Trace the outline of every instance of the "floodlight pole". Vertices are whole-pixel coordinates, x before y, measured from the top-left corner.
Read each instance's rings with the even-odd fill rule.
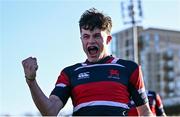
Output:
[[[139,63],[138,56],[138,35],[136,23],[140,22],[138,21],[136,21],[135,18],[135,13],[134,8],[135,8],[133,0],[130,0],[129,3],[128,10],[129,16],[131,20],[130,22],[124,22],[124,24],[126,24],[130,23],[132,26],[132,30],[133,44],[133,60],[137,63]],[[141,2],[142,1],[138,0],[138,4],[139,16],[142,17],[142,13]],[[123,11],[122,15],[123,19],[125,17],[124,10],[123,1],[121,4],[122,13]]]

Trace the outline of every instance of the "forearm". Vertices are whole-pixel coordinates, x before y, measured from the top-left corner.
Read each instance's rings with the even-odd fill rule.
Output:
[[[27,80],[27,83],[29,87],[33,100],[35,104],[39,110],[42,115],[56,115],[58,114],[58,110],[54,106],[52,110],[53,101],[49,100],[49,99],[42,91],[38,85],[36,81],[37,80],[31,81]]]
[[[139,112],[138,112],[140,116],[153,116],[152,112],[150,110],[144,109],[143,111]]]
[[[147,104],[137,107],[138,112],[140,116],[153,116],[153,115],[149,107],[148,103],[145,103]]]

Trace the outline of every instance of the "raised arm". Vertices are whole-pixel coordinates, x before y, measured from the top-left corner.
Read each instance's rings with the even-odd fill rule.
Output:
[[[45,116],[54,116],[58,115],[58,114],[60,110],[63,106],[63,104],[61,100],[57,96],[53,95],[52,95],[48,98],[43,92],[38,85],[35,78],[36,78],[36,72],[38,68],[37,62],[36,58],[34,58],[30,57],[22,61],[22,63],[24,70],[26,81],[28,85],[34,102],[37,107],[42,115]]]

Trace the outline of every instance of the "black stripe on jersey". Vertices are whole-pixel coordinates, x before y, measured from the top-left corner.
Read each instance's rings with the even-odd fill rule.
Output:
[[[117,62],[117,64],[119,64],[126,67],[127,68],[127,72],[129,73],[127,73],[129,76],[128,75],[129,79],[132,74],[136,69],[137,67],[138,69],[138,64],[135,63],[135,62],[127,60],[119,59]]]
[[[145,91],[139,94],[139,93],[134,86],[130,83],[129,84],[129,89],[128,89],[131,95],[133,100],[134,100],[136,106],[140,106],[148,102],[148,100],[147,95]]]
[[[122,84],[127,86],[129,78],[126,76],[130,76],[128,74],[127,68],[123,66],[121,66],[117,64],[113,64],[109,63],[109,64],[99,64],[92,66],[94,65],[88,65],[85,67],[81,67],[75,71],[73,73],[70,80],[71,80],[71,82],[72,88],[79,85],[89,83],[101,81],[111,81],[118,82]],[[114,70],[118,72],[114,74],[110,72]]]
[[[84,107],[73,113],[73,116],[127,116],[127,113],[128,109],[120,108],[122,107],[107,106],[86,106],[88,107]]]

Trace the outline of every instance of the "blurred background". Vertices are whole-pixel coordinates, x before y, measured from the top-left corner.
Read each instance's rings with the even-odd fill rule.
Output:
[[[94,7],[112,17],[113,24],[112,33],[113,39],[108,51],[113,55],[125,59],[133,60],[137,62],[142,66],[145,84],[147,89],[153,90],[160,94],[167,115],[180,115],[180,49],[180,0],[85,0],[0,0],[0,116],[33,116],[40,115],[32,100],[28,87],[25,81],[23,70],[21,63],[22,60],[30,56],[37,58],[39,67],[37,74],[37,80],[44,93],[48,96],[54,87],[58,76],[61,70],[65,67],[76,63],[85,61],[86,57],[81,46],[80,35],[78,23],[80,17],[83,12],[88,9]],[[69,100],[66,106],[60,111],[59,115],[71,115],[72,109],[71,100]]]

